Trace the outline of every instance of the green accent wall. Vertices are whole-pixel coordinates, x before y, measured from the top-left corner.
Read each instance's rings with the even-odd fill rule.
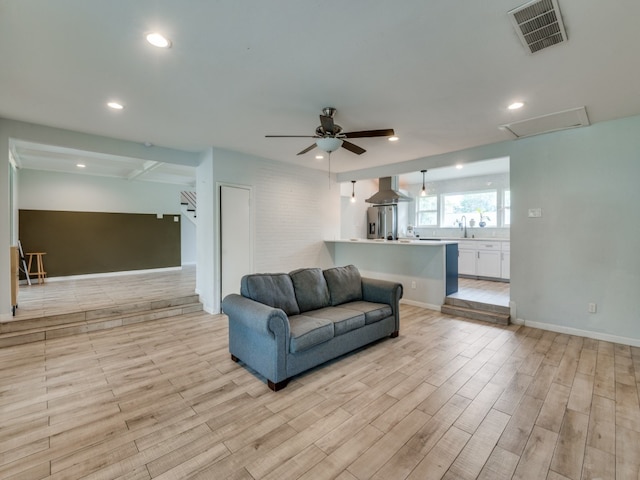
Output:
[[[19,210],[19,226],[20,238],[25,254],[29,252],[45,252],[44,265],[48,277],[52,277],[172,267],[181,266],[180,223],[173,220],[175,216],[180,220],[180,214],[164,214],[160,220],[155,214],[143,214],[26,210]]]

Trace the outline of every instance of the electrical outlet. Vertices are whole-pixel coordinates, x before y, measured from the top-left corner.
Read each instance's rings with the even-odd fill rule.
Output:
[[[591,313],[596,313],[597,311],[597,304],[595,303],[589,303],[588,306],[588,312]]]
[[[411,282],[411,287],[412,289],[416,289],[416,282],[414,281]]]

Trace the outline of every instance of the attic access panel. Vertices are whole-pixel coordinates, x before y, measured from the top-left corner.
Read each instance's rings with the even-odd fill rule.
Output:
[[[590,124],[585,106],[550,114],[502,125],[499,128],[510,133],[517,138],[525,137],[567,129],[591,125]]]

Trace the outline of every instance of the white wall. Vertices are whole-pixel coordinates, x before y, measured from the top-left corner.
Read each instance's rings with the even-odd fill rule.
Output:
[[[182,214],[181,217],[181,265],[191,265],[196,264],[197,259],[196,250],[196,226],[186,215]]]
[[[640,346],[640,309],[636,300],[640,289],[640,214],[638,208],[640,204],[640,115],[581,128],[499,143],[372,169],[338,175],[339,181],[392,175],[464,162],[480,161],[510,155],[511,221],[511,300],[516,304],[517,320],[532,326]],[[529,208],[542,208],[542,218],[528,218]],[[596,302],[599,310],[594,314],[587,313],[587,304]]]
[[[330,181],[326,172],[218,149],[214,149],[214,178],[218,182],[252,186],[255,200],[254,210],[256,239],[255,244],[255,271],[260,272],[287,272],[296,268],[316,266],[326,268],[334,265],[330,254],[324,239],[338,239],[340,234],[340,217],[339,188],[333,176]]]
[[[640,345],[640,310],[637,299],[640,288],[640,249],[637,242],[640,237],[640,116],[596,124],[588,127],[514,141],[514,153],[511,158],[512,215],[511,250],[512,299],[517,302],[518,317],[533,325],[570,332],[587,331],[600,338]],[[529,208],[542,208],[542,218],[527,218]],[[597,303],[598,311],[594,314],[586,313],[589,302]]]
[[[188,187],[179,185],[127,180],[105,177],[21,169],[19,177],[18,204],[20,209],[50,210],[57,211],[106,212],[119,213],[152,213],[180,214],[180,192]]]
[[[115,139],[61,129],[0,118],[0,224],[7,235],[0,236],[0,272],[7,272],[0,275],[0,314],[10,312],[10,274],[9,248],[11,241],[9,233],[10,217],[9,213],[11,208],[9,178],[9,145],[11,139],[15,139],[101,153],[110,154],[185,165],[196,166],[198,162],[197,154],[160,147],[147,148],[141,143]],[[23,193],[18,190],[19,197]],[[23,208],[22,204],[17,206]]]
[[[341,197],[340,210],[340,239],[361,238],[367,238],[367,208],[372,206],[364,201],[378,191],[378,179],[370,179],[365,180],[357,181],[355,185],[356,202],[352,203],[351,200],[352,186],[351,182],[345,182],[340,184]]]

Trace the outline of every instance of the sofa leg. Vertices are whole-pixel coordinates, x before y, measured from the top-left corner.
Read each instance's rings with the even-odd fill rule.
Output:
[[[289,379],[287,379],[280,382],[275,383],[270,380],[267,380],[268,387],[273,391],[276,392],[286,387],[289,381]]]
[[[232,354],[231,355],[231,360],[235,362],[239,362],[239,358]]]
[[[395,331],[390,334],[391,339],[392,338],[395,338],[399,336],[399,331]]]

